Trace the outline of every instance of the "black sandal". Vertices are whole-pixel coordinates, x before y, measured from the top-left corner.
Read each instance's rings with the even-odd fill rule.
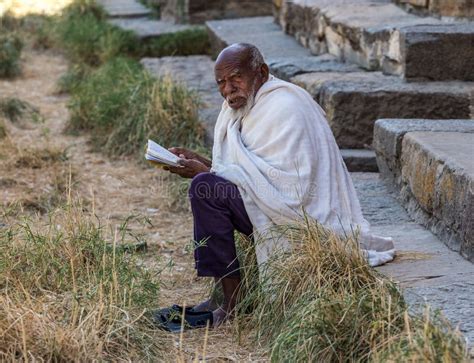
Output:
[[[173,305],[172,307],[160,310],[154,313],[152,319],[159,329],[161,329],[172,332],[180,332],[183,326],[185,330],[190,329],[202,328],[208,326],[212,327],[213,323],[213,315],[212,311],[194,312],[192,307],[184,309],[184,323],[182,322],[183,312],[183,308],[178,305]]]

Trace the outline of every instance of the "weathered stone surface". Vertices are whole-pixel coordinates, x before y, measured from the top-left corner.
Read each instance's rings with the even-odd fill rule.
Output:
[[[401,193],[403,200],[411,213],[421,215],[423,223],[437,234],[442,236],[449,247],[461,253],[464,257],[474,262],[474,133],[442,132],[411,132],[406,134],[402,141],[401,168]]]
[[[429,83],[417,82],[406,83],[398,77],[390,76],[385,76],[377,72],[365,72],[337,73],[328,72],[324,73],[308,73],[293,77],[291,81],[305,88],[326,111],[328,120],[340,148],[364,148],[372,144],[373,126],[376,120],[382,118],[399,118],[466,119],[471,118],[472,96],[474,86],[473,82],[433,82]]]
[[[473,19],[474,17],[474,5],[471,0],[429,0],[429,8],[430,12],[443,16],[452,17],[463,17]]]
[[[359,197],[364,215],[371,224],[373,232],[379,235],[393,237],[397,255],[394,261],[376,269],[398,281],[404,290],[404,294],[412,309],[419,311],[427,302],[435,309],[440,309],[454,326],[460,325],[460,329],[469,341],[472,348],[474,341],[474,306],[472,299],[474,292],[474,265],[464,259],[457,253],[449,250],[447,246],[430,232],[411,219],[397,200],[396,194],[390,192],[380,179],[378,173],[350,173]]]
[[[126,18],[145,17],[151,14],[151,11],[136,0],[98,0],[98,3],[103,6],[106,11],[110,17],[119,18]]]
[[[361,149],[341,149],[342,156],[347,168],[351,172],[362,172],[360,171],[369,172],[377,172],[378,170],[375,152],[371,150]]]
[[[247,18],[227,20],[211,21],[205,22],[211,37],[211,43],[214,55],[217,55],[222,49],[231,44],[239,42],[250,42],[258,47],[262,52],[266,60],[279,59],[286,56],[299,57],[306,57],[311,55],[309,51],[298,44],[293,38],[282,33],[280,28],[273,21],[273,17],[257,17],[253,18]]]
[[[343,73],[360,71],[361,69],[357,65],[345,63],[339,61],[333,56],[329,54],[323,54],[325,55],[315,56],[311,55],[303,57],[295,57],[295,56],[270,59],[267,63],[275,76],[288,81],[294,76],[306,73],[315,72],[338,72]]]
[[[407,13],[395,5],[383,0],[295,0],[290,2],[283,2],[277,17],[284,30],[295,37],[302,44],[316,54],[329,53],[335,55],[338,59],[358,64],[363,67],[370,70],[380,70],[384,61],[391,64],[391,68],[397,68],[394,64],[400,66],[401,57],[400,50],[400,35],[399,30],[408,27],[420,25],[442,25],[447,23],[432,17],[421,17]],[[464,47],[460,46],[457,51],[465,51]],[[386,64],[385,69],[391,69]]]
[[[300,45],[291,37],[282,33],[281,29],[273,21],[273,17],[260,17],[256,18],[248,18],[218,21],[210,21],[206,23],[210,35],[211,43],[214,55],[217,55],[222,49],[231,44],[241,42],[250,42],[259,48],[271,70],[278,77],[287,80],[298,74],[310,72],[353,72],[359,70],[357,66],[340,62],[334,56],[327,54],[318,57],[314,56],[306,49]]]
[[[402,202],[413,216],[428,227],[442,239],[450,248],[460,251],[462,255],[474,262],[474,200],[474,120],[377,120],[374,133],[374,146],[381,175],[392,187],[400,192]]]
[[[199,116],[205,127],[209,144],[212,143],[214,126],[221,108],[223,100],[217,89],[213,71],[214,63],[210,57],[206,56],[190,56],[186,57],[143,58],[141,61],[144,67],[154,75],[159,77],[168,76],[174,80],[183,83],[189,88],[197,92],[200,99]]]
[[[474,19],[474,7],[471,0],[398,0],[392,1],[402,6],[407,10],[422,15],[433,15],[454,18],[461,18]]]
[[[217,19],[224,19],[246,17],[272,15],[272,0],[190,0],[186,1],[178,0],[165,0],[162,9],[162,15],[167,18],[179,22],[187,22],[195,24],[202,23],[208,20]]]
[[[181,31],[193,28],[193,26],[176,24],[172,22],[160,20],[156,20],[145,18],[135,18],[131,19],[111,19],[110,22],[115,25],[125,30],[132,31],[140,38],[143,39],[158,37],[162,35]]]
[[[474,22],[466,22],[461,24],[426,25],[406,27],[399,30],[399,49],[385,55],[383,61],[383,69],[386,73],[403,75],[407,79],[414,80],[418,79],[425,80],[457,80],[474,81]],[[394,32],[394,39],[397,32]]]
[[[401,160],[402,140],[407,132],[420,131],[443,132],[453,131],[467,133],[474,133],[474,120],[437,120],[415,119],[381,119],[376,121],[374,128],[374,137],[373,146],[376,153],[378,166],[382,177],[397,188],[401,187]]]

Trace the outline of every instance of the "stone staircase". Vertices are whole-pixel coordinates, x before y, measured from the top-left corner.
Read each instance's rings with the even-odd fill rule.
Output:
[[[461,80],[470,81],[474,80],[474,50],[472,46],[474,38],[474,22],[448,22],[429,16],[423,17],[410,14],[386,0],[294,0],[281,2],[276,8],[276,17],[285,32],[294,36],[302,44],[311,50],[313,54],[331,53],[341,60],[358,64],[368,70],[382,70],[387,73],[400,75],[408,79],[451,80]]]
[[[165,20],[160,20],[151,18],[151,11],[136,0],[97,0],[98,3],[104,7],[105,11],[109,14],[110,18],[109,22],[114,25],[128,31],[132,31],[142,40],[159,37],[163,35],[177,32],[193,28],[193,26],[184,24],[177,24],[173,21]]]

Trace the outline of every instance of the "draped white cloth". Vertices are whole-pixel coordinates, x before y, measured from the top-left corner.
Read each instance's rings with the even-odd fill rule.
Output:
[[[333,135],[325,118],[325,113],[306,91],[295,85],[270,76],[256,94],[254,106],[242,117],[236,117],[225,100],[215,127],[212,166],[212,172],[236,184],[242,196],[245,207],[257,235],[266,235],[273,225],[287,224],[300,219],[303,211],[323,225],[340,233],[359,230],[361,248],[365,250],[370,265],[375,266],[393,260],[395,252],[392,239],[371,235],[369,223],[364,219],[356,192]],[[257,260],[261,266],[275,250],[288,248],[288,242],[282,238],[271,238],[267,236],[263,242],[256,245]]]

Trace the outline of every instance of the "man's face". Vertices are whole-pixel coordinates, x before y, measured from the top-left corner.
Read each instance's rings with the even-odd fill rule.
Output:
[[[227,61],[223,61],[216,64],[215,71],[216,80],[220,93],[224,97],[231,108],[235,110],[239,109],[247,105],[249,99],[254,96],[256,83],[256,72],[252,72],[247,66],[241,64],[237,61],[229,60]]]

